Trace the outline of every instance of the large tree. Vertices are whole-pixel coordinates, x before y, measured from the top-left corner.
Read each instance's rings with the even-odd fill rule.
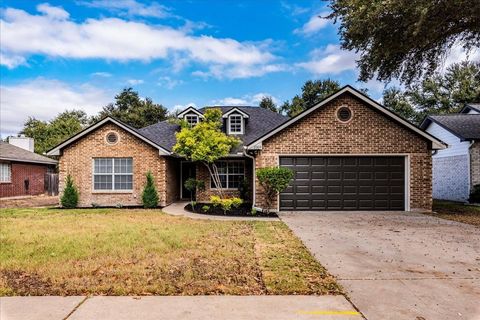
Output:
[[[50,149],[59,143],[83,129],[88,123],[88,118],[85,112],[81,110],[67,110],[57,115],[56,117],[49,121],[42,121],[33,117],[29,117],[20,133],[35,139],[35,152],[42,154]]]
[[[378,80],[390,80],[395,77],[408,84],[417,79],[432,75],[454,44],[458,44],[467,50],[477,47],[480,41],[480,1],[462,0],[406,0],[390,1],[368,0],[330,0],[330,6],[333,12],[327,17],[339,23],[339,32],[342,49],[358,51],[361,57],[357,62],[360,71],[359,80],[366,81],[376,76]]]
[[[390,88],[384,91],[383,98],[383,102],[386,107],[398,113],[411,121],[418,123],[427,115],[456,113],[467,103],[476,102],[480,101],[480,63],[464,62],[451,65],[443,74],[438,72],[422,81],[409,86],[404,92],[398,88]]]
[[[136,128],[141,128],[165,120],[168,114],[168,110],[160,104],[153,103],[152,99],[149,98],[141,99],[138,93],[131,88],[125,88],[122,92],[115,96],[115,102],[107,105],[103,109],[97,116],[93,118],[93,121],[97,121],[107,116],[111,116]]]
[[[292,117],[313,106],[322,100],[327,96],[332,94],[340,89],[340,85],[337,81],[329,79],[323,80],[316,80],[314,81],[310,80],[306,81],[302,87],[302,92],[301,96],[297,94],[291,101],[285,101],[283,105],[280,107],[281,113],[282,112],[290,117]]]
[[[272,97],[268,96],[263,96],[259,104],[259,107],[275,112],[278,112],[278,108],[274,102]]]

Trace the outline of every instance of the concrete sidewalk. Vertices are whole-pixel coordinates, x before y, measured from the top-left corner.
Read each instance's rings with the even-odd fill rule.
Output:
[[[105,320],[156,319],[194,319],[198,320],[207,319],[260,319],[264,320],[319,319],[325,320],[336,319],[348,320],[352,319],[359,320],[363,318],[346,299],[343,295],[337,296],[158,296],[136,297],[33,297],[6,297],[0,298],[0,319],[5,320],[66,320],[87,320],[100,319]]]

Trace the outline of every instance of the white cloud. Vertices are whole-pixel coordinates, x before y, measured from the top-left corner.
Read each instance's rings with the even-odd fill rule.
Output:
[[[140,79],[129,79],[128,81],[127,79],[127,83],[134,86],[135,85],[143,84],[144,82],[144,80]]]
[[[442,65],[439,69],[441,71],[445,69],[452,64],[468,60],[469,61],[480,61],[480,47],[474,47],[471,51],[467,52],[461,44],[462,43],[455,43],[447,55],[444,59],[443,67]]]
[[[91,76],[98,77],[110,77],[113,75],[107,72],[94,72],[96,73],[92,73]]]
[[[276,64],[256,65],[240,64],[232,66],[230,65],[217,65],[219,64],[211,66],[207,71],[201,71],[199,70],[192,72],[192,75],[204,78],[208,78],[211,77],[221,79],[227,78],[228,79],[239,79],[244,78],[259,77],[269,73],[287,71],[291,69],[285,64]]]
[[[259,92],[261,93],[253,94],[248,94],[241,97],[228,97],[221,99],[217,100],[213,100],[213,105],[217,105],[240,106],[255,106],[259,105],[259,104],[262,99],[262,98],[267,96],[272,98],[273,102],[277,104],[279,103],[279,100],[275,97],[268,93]]]
[[[83,1],[79,2],[79,3],[88,7],[104,9],[117,13],[121,15],[130,16],[152,17],[155,18],[164,18],[171,17],[172,15],[169,8],[160,4],[156,2],[153,2],[147,5],[134,0],[95,0],[91,1]]]
[[[312,57],[310,61],[295,64],[300,67],[316,75],[329,74],[338,74],[344,71],[356,69],[356,64],[357,54],[352,51],[343,50],[337,45],[328,44],[325,48],[313,50],[311,54]]]
[[[198,70],[215,77],[242,78],[261,75],[282,70],[281,65],[271,64],[277,58],[267,50],[267,44],[241,42],[228,38],[217,38],[205,35],[197,36],[189,35],[182,30],[160,25],[153,25],[114,18],[89,19],[78,23],[66,17],[61,8],[41,5],[42,14],[34,15],[22,10],[10,8],[3,10],[0,28],[2,29],[2,41],[1,52],[3,56],[2,62],[8,67],[15,67],[31,55],[45,55],[51,57],[57,57],[77,59],[89,59],[96,58],[119,61],[139,60],[147,62],[156,59],[169,59],[177,54],[186,59],[207,67],[207,71]]]
[[[323,18],[329,14],[328,12],[322,12],[311,17],[307,23],[306,23],[300,28],[294,30],[294,33],[298,34],[311,35],[326,27],[330,24],[330,20],[325,18]]]
[[[181,84],[183,84],[183,82],[184,81],[180,80],[173,79],[167,76],[162,76],[164,77],[160,77],[158,82],[157,85],[164,87],[170,90]]]
[[[172,114],[176,114],[179,113],[189,107],[197,108],[197,106],[195,103],[191,102],[184,105],[180,104],[175,105],[171,108],[169,108],[169,109]]]
[[[112,94],[86,84],[77,86],[68,85],[60,81],[41,78],[26,81],[17,85],[4,85],[0,86],[0,98],[1,110],[0,125],[3,136],[17,133],[23,128],[23,124],[30,115],[40,120],[49,120],[59,113],[69,109],[82,109],[90,115],[96,114],[99,110],[111,100]]]
[[[26,60],[24,57],[16,55],[6,55],[0,52],[0,65],[5,65],[8,69],[12,69],[20,65],[22,65],[26,64]]]
[[[69,18],[69,13],[64,10],[64,9],[60,7],[56,7],[52,6],[47,3],[42,3],[44,4],[40,4],[37,6],[37,10],[41,13],[43,13],[51,18],[60,20],[64,20]]]

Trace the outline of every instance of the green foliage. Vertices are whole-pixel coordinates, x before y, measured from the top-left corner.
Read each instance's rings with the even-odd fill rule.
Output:
[[[192,178],[190,178],[186,180],[184,184],[185,188],[190,192],[191,203],[192,209],[195,209],[195,204],[194,197],[195,191],[200,190],[204,190],[205,188],[205,184],[203,180],[199,180]]]
[[[205,214],[206,213],[210,210],[210,206],[206,205],[204,205],[202,206],[202,210]]]
[[[480,9],[480,2],[463,0],[453,1],[436,1],[432,0],[416,1],[341,0],[330,0],[330,7],[333,12],[327,17],[339,23],[339,32],[341,40],[341,47],[347,50],[358,51],[360,55],[357,65],[360,70],[359,80],[366,81],[375,77],[381,81],[399,78],[402,82],[409,83],[424,76],[430,76],[442,63],[444,58],[456,42],[467,49],[476,48],[480,40],[480,31],[478,20]]]
[[[148,171],[146,175],[146,184],[143,190],[142,195],[142,201],[144,208],[155,208],[158,206],[159,198],[154,181],[154,177],[150,171]]]
[[[271,96],[263,96],[259,104],[259,107],[275,112],[279,112],[278,108],[274,102]]]
[[[310,80],[306,81],[302,88],[302,96],[296,95],[291,101],[285,101],[283,105],[280,108],[281,112],[291,117],[295,116],[305,110],[315,105],[328,96],[332,94],[340,89],[340,85],[337,81],[329,79],[323,80],[316,80],[314,81]]]
[[[244,200],[247,200],[249,196],[250,186],[249,180],[245,177],[241,178],[238,188],[239,194],[240,194],[240,198]]]
[[[80,131],[88,124],[88,118],[85,112],[80,110],[67,110],[57,115],[56,117],[49,121],[42,121],[33,117],[29,117],[20,133],[35,140],[35,152],[42,154],[52,148],[56,145]]]
[[[254,207],[252,207],[251,211],[251,215],[255,216],[256,214],[257,216],[257,209]]]
[[[214,162],[221,158],[228,156],[230,150],[238,144],[239,140],[235,137],[227,135],[221,131],[222,123],[222,113],[220,109],[216,108],[212,108],[205,111],[203,120],[193,127],[188,126],[186,123],[182,122],[182,128],[180,132],[176,133],[176,143],[173,148],[173,151],[183,158],[191,161],[203,163],[207,168],[214,183],[221,195],[223,195],[219,176]]]
[[[474,203],[480,203],[480,184],[478,184],[473,186],[473,189],[470,194],[469,201],[469,202]]]
[[[141,99],[138,93],[131,88],[125,88],[122,92],[115,96],[115,102],[111,103],[104,107],[97,116],[93,118],[93,123],[105,117],[110,116],[136,128],[140,128],[154,124],[167,118],[168,110],[160,104],[156,104],[149,98]]]
[[[261,168],[256,171],[256,175],[258,180],[264,191],[265,197],[266,206],[265,211],[268,214],[278,194],[287,188],[294,174],[292,170],[286,168],[276,167],[264,167],[266,168]]]
[[[403,92],[397,88],[390,88],[384,91],[383,95],[384,105],[393,111],[418,124],[425,116],[435,114],[448,114],[457,112],[467,103],[476,102],[480,100],[480,63],[463,62],[451,65],[444,73],[437,73],[430,77],[418,83],[412,84]]]
[[[71,176],[72,175],[67,175],[65,188],[62,196],[60,200],[62,207],[67,208],[73,208],[77,207],[79,198],[79,194]]]
[[[210,200],[212,202],[213,206],[222,208],[225,214],[233,208],[237,208],[241,205],[243,204],[243,200],[239,198],[235,197],[231,198],[227,198],[223,199],[218,196],[212,196],[211,195]]]

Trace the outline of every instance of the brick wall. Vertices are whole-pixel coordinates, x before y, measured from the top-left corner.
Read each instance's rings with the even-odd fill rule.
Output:
[[[479,184],[480,184],[480,141],[475,141],[475,143],[471,146],[470,151],[470,157],[471,182],[472,186]]]
[[[29,163],[11,162],[11,183],[0,183],[0,197],[10,197],[28,195],[36,195],[44,193],[44,181],[48,166],[46,165]],[[29,179],[29,187],[26,191],[24,180]]]
[[[346,93],[287,128],[263,142],[263,147],[256,157],[256,168],[271,166],[278,166],[278,154],[286,155],[307,154],[410,154],[410,201],[411,209],[422,209],[431,210],[432,201],[431,152],[428,141],[375,111],[353,96]],[[336,119],[336,109],[343,105],[349,106],[353,112],[353,119],[347,123],[342,123]],[[261,207],[264,202],[263,191],[256,180],[256,205]]]
[[[104,206],[113,206],[120,204],[125,206],[132,205],[141,205],[141,194],[146,181],[145,175],[150,170],[154,176],[160,200],[159,205],[164,206],[173,201],[176,195],[170,188],[172,184],[177,183],[175,174],[166,175],[166,169],[172,167],[172,161],[166,157],[160,156],[158,150],[110,122],[95,131],[76,141],[64,149],[59,161],[60,189],[60,194],[62,194],[67,174],[71,174],[80,194],[79,206],[88,207],[93,203]],[[131,157],[133,161],[133,192],[93,191],[93,161],[94,157]],[[105,135],[112,131],[118,133],[119,141],[113,145],[106,144]]]

